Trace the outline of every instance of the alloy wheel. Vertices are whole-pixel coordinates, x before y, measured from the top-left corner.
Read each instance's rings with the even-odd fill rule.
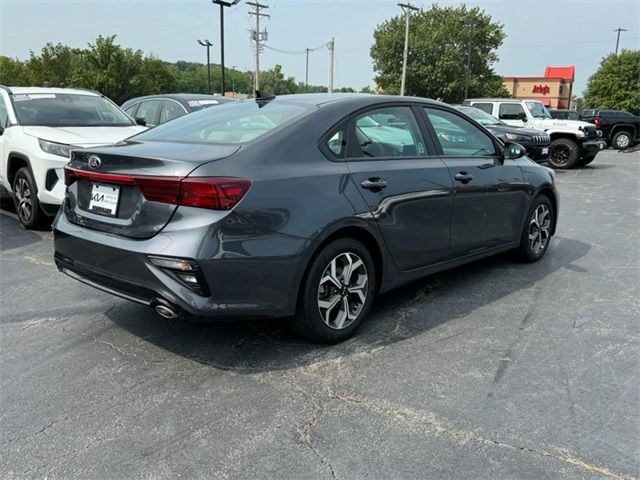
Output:
[[[364,262],[357,254],[349,252],[345,252],[338,255],[327,265],[320,279],[318,290],[318,310],[325,324],[329,327],[337,330],[346,328],[356,320],[363,309],[367,298],[368,282],[368,273]]]
[[[551,156],[555,164],[559,166],[567,165],[571,154],[571,149],[569,146],[562,144],[555,146],[552,151]]]
[[[17,201],[17,212],[23,223],[28,223],[31,219],[33,212],[33,205],[30,188],[27,181],[24,177],[20,177],[16,180],[14,191]]]
[[[542,204],[536,208],[531,217],[528,231],[529,245],[531,250],[534,255],[540,255],[546,247],[550,237],[551,215],[549,208],[546,205]]]
[[[628,147],[630,143],[630,138],[629,136],[625,134],[620,134],[616,139],[616,143],[617,145],[620,149],[624,149]]]

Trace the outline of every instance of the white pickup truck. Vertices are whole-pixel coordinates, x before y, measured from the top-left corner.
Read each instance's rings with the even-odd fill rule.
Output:
[[[574,120],[553,119],[541,102],[533,100],[523,100],[503,98],[480,98],[464,100],[463,104],[476,107],[496,117],[510,125],[537,129],[545,131],[551,137],[550,152],[547,162],[554,168],[566,169],[578,166],[583,166],[592,162],[600,150],[606,148],[602,135],[592,123]]]

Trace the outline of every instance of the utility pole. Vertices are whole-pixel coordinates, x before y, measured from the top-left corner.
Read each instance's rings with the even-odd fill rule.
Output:
[[[472,40],[474,32],[475,24],[470,22],[469,27],[470,27],[469,34],[468,46],[467,57],[467,63],[465,80],[465,84],[464,99],[466,99],[468,95],[468,90],[470,78],[471,64],[471,52]]]
[[[308,84],[309,64],[309,52],[312,50],[308,48],[305,49],[306,53],[306,61],[305,80],[305,92],[308,92]]]
[[[620,27],[612,31],[617,32],[616,48],[615,53],[617,57],[618,54],[619,43],[620,37],[620,33],[624,31],[628,31],[625,29]]]
[[[256,26],[255,30],[252,30],[252,38],[255,42],[255,65],[254,88],[255,92],[259,90],[259,70],[260,72],[259,60],[261,36],[264,36],[266,41],[266,32],[260,32],[260,18],[263,17],[270,18],[270,16],[260,12],[260,10],[269,8],[269,6],[258,2],[247,2],[248,5],[254,8],[254,11],[249,12],[250,15],[254,15],[256,19]]]
[[[335,40],[333,36],[328,45],[329,53],[329,70],[328,89],[328,93],[333,93],[333,86],[334,66],[334,62]]]
[[[403,10],[405,14],[405,39],[404,44],[403,67],[402,71],[401,84],[400,95],[404,96],[405,92],[406,80],[406,75],[408,58],[409,44],[409,29],[410,15],[411,11],[418,11],[418,8],[409,3],[397,3]]]
[[[229,1],[221,0],[212,0],[212,4],[218,4],[220,7],[220,33],[221,55],[221,93],[224,97],[226,88],[225,85],[225,71],[224,48],[224,7],[230,7],[237,4],[241,0],[233,0]]]
[[[206,47],[207,53],[207,61],[208,81],[208,94],[211,94],[211,78],[210,57],[210,47],[213,45],[209,40],[205,39],[204,41],[200,40],[197,40],[198,44],[202,46]]]

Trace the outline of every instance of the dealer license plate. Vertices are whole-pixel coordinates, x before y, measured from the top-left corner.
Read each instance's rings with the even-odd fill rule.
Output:
[[[117,215],[117,211],[120,191],[120,187],[116,186],[93,183],[92,188],[89,206],[89,211],[103,215],[114,217]]]

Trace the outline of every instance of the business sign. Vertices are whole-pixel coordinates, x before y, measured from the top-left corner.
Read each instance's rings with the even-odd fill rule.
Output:
[[[550,89],[549,86],[545,85],[534,85],[533,88],[532,93],[545,95],[550,93]]]

